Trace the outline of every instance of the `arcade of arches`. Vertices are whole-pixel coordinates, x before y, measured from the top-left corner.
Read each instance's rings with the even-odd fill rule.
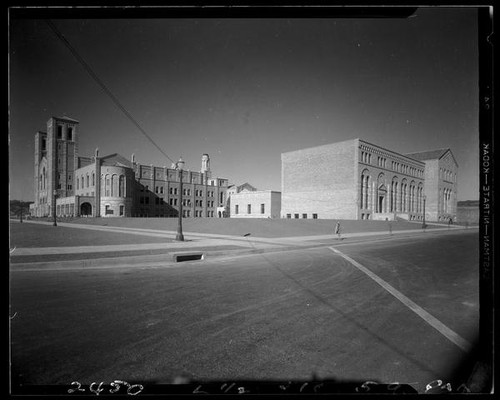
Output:
[[[361,174],[360,201],[360,207],[364,216],[369,219],[370,213],[399,213],[418,214],[413,216],[415,219],[419,219],[423,214],[424,192],[423,183],[405,178],[401,179],[395,176],[388,180],[383,172],[374,179],[366,168]]]

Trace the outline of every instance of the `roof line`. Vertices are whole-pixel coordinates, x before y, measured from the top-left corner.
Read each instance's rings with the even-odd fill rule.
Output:
[[[359,141],[369,145],[372,146],[377,147],[383,150],[405,158],[409,158],[413,161],[421,164],[425,164],[422,161],[414,159],[404,154],[397,152],[393,150],[390,150],[386,148],[379,145],[374,144],[362,139],[358,139]]]

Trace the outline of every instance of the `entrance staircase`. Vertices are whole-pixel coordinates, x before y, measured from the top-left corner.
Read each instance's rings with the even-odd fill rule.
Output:
[[[396,219],[394,213],[375,213],[373,214],[372,215],[372,220],[381,220],[385,221],[386,220],[393,221]]]

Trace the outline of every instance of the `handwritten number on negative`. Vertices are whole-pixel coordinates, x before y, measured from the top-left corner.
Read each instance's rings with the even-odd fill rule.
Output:
[[[95,393],[97,395],[98,395],[104,390],[100,387],[102,386],[104,382],[100,382],[97,388],[98,389],[93,389],[93,386],[97,384],[96,382],[92,382],[89,388],[90,392]]]
[[[78,387],[74,389],[68,389],[67,393],[74,393],[76,391],[80,391],[84,392],[85,390],[81,388],[81,384],[79,382],[75,381],[74,380],[71,384],[71,385],[75,385]]]

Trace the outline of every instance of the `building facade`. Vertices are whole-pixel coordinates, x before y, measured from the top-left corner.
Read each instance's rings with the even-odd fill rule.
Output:
[[[52,216],[55,208],[57,216],[122,217],[173,217],[178,216],[179,205],[182,200],[184,217],[219,217],[218,209],[225,206],[228,180],[224,178],[212,177],[209,154],[202,154],[200,173],[187,170],[180,171],[174,163],[170,168],[137,163],[133,154],[130,161],[117,153],[101,157],[97,148],[93,157],[78,156],[79,122],[70,118],[59,118],[51,117],[47,124],[47,132],[38,132],[35,136],[35,175],[34,186],[35,200],[31,207],[31,215],[37,217]]]
[[[426,221],[445,221],[456,218],[457,178],[458,165],[449,149],[431,151],[403,155],[359,139],[345,141],[281,154],[282,168],[281,175],[282,189],[282,218],[360,219],[370,219],[393,220],[399,218],[412,221],[423,221],[425,216]]]
[[[230,218],[280,218],[281,202],[281,193],[276,191],[267,190],[261,191],[249,191],[243,190],[242,192],[231,194],[231,201]]]

